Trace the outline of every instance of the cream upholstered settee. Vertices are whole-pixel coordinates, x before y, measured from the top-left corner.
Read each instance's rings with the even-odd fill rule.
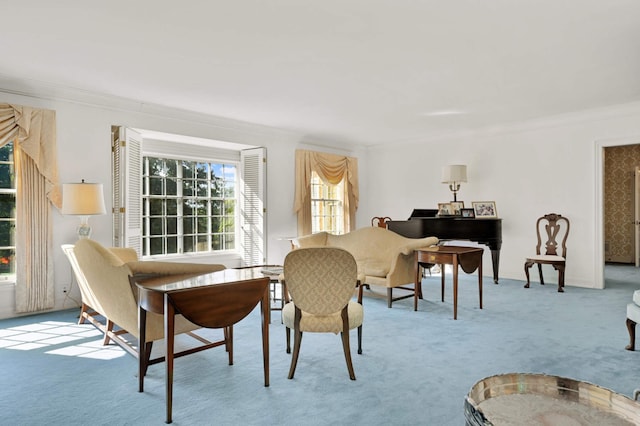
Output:
[[[413,293],[394,298],[392,289],[397,288],[414,291],[415,272],[414,249],[436,245],[440,241],[435,237],[429,237],[417,239],[407,238],[381,227],[364,227],[343,235],[335,235],[322,232],[292,239],[293,248],[300,248],[329,246],[342,248],[354,255],[358,268],[358,275],[362,284],[382,286],[387,288],[387,300],[389,309],[394,301],[413,296]],[[411,283],[411,287],[406,286]]]
[[[71,264],[81,292],[82,306],[80,321],[88,320],[105,335],[104,341],[105,345],[112,341],[118,344],[134,356],[138,357],[137,340],[139,338],[138,325],[137,287],[131,283],[130,277],[165,277],[169,282],[225,269],[225,265],[151,261],[139,261],[135,250],[128,248],[108,248],[91,239],[81,239],[75,245],[64,245],[63,249]],[[164,323],[163,316],[150,312],[147,316],[146,338],[147,356],[151,353],[152,342],[164,338]],[[189,321],[180,315],[176,319],[175,334],[189,333],[201,327]],[[219,342],[209,342],[200,348],[218,346]],[[160,358],[147,363],[152,364],[164,360]],[[124,335],[130,335],[134,340],[127,340]]]

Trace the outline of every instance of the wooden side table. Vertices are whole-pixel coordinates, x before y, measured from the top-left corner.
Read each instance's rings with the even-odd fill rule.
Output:
[[[458,274],[458,265],[462,268],[465,273],[472,274],[476,269],[478,270],[479,302],[480,310],[483,306],[482,299],[482,256],[485,249],[477,247],[449,246],[437,246],[433,247],[428,247],[415,250],[415,280],[414,305],[414,311],[417,311],[418,305],[418,299],[422,298],[421,273],[420,267],[425,264],[437,264],[441,265],[441,300],[444,301],[445,278],[445,272],[444,265],[449,264],[453,265],[453,294],[454,320],[457,319]]]

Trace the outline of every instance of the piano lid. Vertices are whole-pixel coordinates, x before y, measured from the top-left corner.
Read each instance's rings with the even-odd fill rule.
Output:
[[[419,218],[436,217],[438,213],[438,209],[413,209],[413,211],[410,216],[409,219],[410,220],[414,218]]]

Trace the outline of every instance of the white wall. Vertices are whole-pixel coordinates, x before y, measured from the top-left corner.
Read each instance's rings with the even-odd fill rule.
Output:
[[[300,147],[322,151],[333,151],[330,147],[313,145],[299,135],[260,126],[159,107],[154,107],[126,100],[75,93],[58,94],[58,90],[45,87],[35,90],[31,88],[18,90],[6,86],[0,88],[0,102],[12,103],[55,110],[57,114],[57,143],[59,155],[60,183],[84,180],[104,183],[105,201],[110,211],[111,171],[110,134],[112,124],[266,147],[267,151],[267,216],[268,262],[281,264],[291,244],[282,238],[296,236],[296,217],[293,212],[294,176],[294,151]],[[70,299],[65,299],[64,288],[69,288],[72,282],[72,273],[68,262],[61,249],[55,251],[55,309],[69,308],[77,305]],[[54,208],[53,219],[54,223],[53,242],[55,249],[66,243],[72,243],[77,239],[75,231],[78,221],[76,217],[63,216]],[[111,215],[91,217],[90,221],[93,231],[92,238],[106,245],[112,245]],[[15,316],[14,307],[15,296],[13,285],[0,284],[0,318]],[[74,282],[71,296],[79,302],[81,296]],[[345,152],[343,143],[340,152]]]
[[[596,232],[601,215],[598,211],[596,153],[602,141],[620,138],[640,142],[640,104],[631,104],[605,109],[562,116],[505,127],[489,129],[401,145],[374,147],[368,150],[366,158],[368,173],[360,177],[369,184],[358,213],[359,224],[375,216],[387,216],[399,220],[407,219],[413,208],[436,208],[438,203],[453,199],[447,185],[440,183],[442,165],[451,164],[468,164],[468,183],[462,185],[457,198],[470,207],[472,201],[496,201],[498,213],[503,220],[503,241],[500,263],[500,277],[525,280],[523,267],[525,256],[534,253],[536,241],[534,224],[538,216],[553,212],[563,214],[571,220],[571,231],[568,242],[568,258],[565,282],[567,286],[597,287],[602,280],[602,257],[596,258]],[[485,275],[491,275],[490,251],[486,250],[483,265]],[[545,281],[557,284],[557,272],[545,269]],[[532,268],[532,279],[538,282],[537,271]]]

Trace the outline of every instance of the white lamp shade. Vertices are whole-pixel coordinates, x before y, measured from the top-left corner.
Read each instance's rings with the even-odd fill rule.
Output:
[[[103,194],[103,184],[95,183],[75,183],[63,184],[63,199],[61,213],[68,215],[98,215],[106,213]]]
[[[442,183],[452,183],[467,182],[467,165],[447,165],[442,168]]]

